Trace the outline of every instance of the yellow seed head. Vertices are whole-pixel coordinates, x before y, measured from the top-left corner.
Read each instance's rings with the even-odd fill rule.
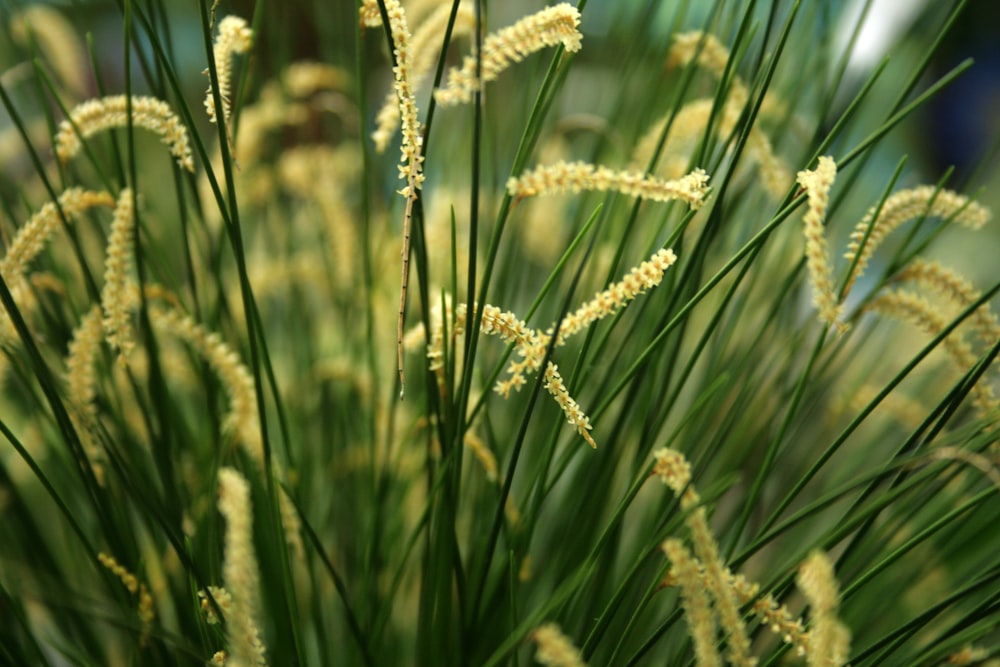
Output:
[[[800,567],[796,581],[799,588],[812,607],[811,627],[808,633],[806,658],[810,667],[839,667],[845,664],[849,653],[850,632],[839,620],[836,615],[839,599],[839,589],[831,562],[825,553],[815,550]]]
[[[669,448],[662,448],[653,454],[655,461],[653,469],[653,473],[679,497],[691,483],[691,470],[689,462],[680,452]]]
[[[208,624],[217,624],[222,621],[216,613],[215,606],[221,611],[224,618],[229,616],[232,608],[232,597],[224,587],[208,586],[206,591],[199,591],[198,595],[200,603],[200,607]],[[214,607],[209,598],[209,593],[215,602]]]
[[[851,236],[845,258],[852,262],[857,256],[857,263],[849,278],[848,289],[857,278],[861,276],[874,252],[889,233],[909,221],[922,216],[948,218],[959,224],[974,229],[980,229],[992,217],[989,209],[952,191],[931,186],[922,186],[897,192],[886,199],[880,210],[873,206],[858,224]]]
[[[242,475],[234,469],[224,467],[219,470],[219,495],[218,508],[226,522],[224,545],[223,579],[232,599],[232,612],[226,620],[230,649],[229,665],[239,667],[264,667],[266,663],[266,650],[261,638],[257,619],[259,611],[259,574],[252,536],[252,510],[249,485]]]
[[[708,175],[700,168],[681,178],[674,180],[664,180],[631,171],[615,171],[606,167],[580,162],[559,162],[552,165],[540,166],[508,181],[507,190],[510,195],[519,198],[565,192],[598,191],[616,191],[628,196],[662,202],[674,200],[683,200],[693,209],[698,209],[704,204],[708,189]]]
[[[127,123],[127,100],[124,94],[86,101],[71,110],[69,119],[61,122],[54,143],[54,151],[61,161],[65,163],[79,152],[82,146],[81,140],[108,129],[125,127]],[[194,171],[194,164],[189,145],[187,131],[166,103],[155,98],[143,96],[131,96],[133,125],[155,132],[160,136],[163,143],[167,145],[181,167],[189,171]]]
[[[930,335],[935,336],[947,326],[947,321],[926,299],[915,293],[903,290],[887,290],[868,303],[865,309],[909,322],[922,329]],[[977,360],[968,343],[959,332],[954,332],[944,339],[943,344],[958,369],[963,373],[975,366]],[[972,388],[973,402],[981,416],[989,415],[1000,406],[990,386],[981,380]]]
[[[813,302],[817,308],[820,321],[827,325],[836,327],[840,331],[846,330],[846,324],[842,322],[843,310],[834,291],[832,271],[823,223],[829,200],[829,191],[836,176],[837,168],[832,158],[825,156],[819,158],[819,165],[814,171],[806,170],[798,173],[797,181],[805,189],[808,200],[808,208],[804,218],[805,252],[812,286]]]
[[[558,625],[553,623],[547,623],[535,629],[531,636],[537,647],[535,659],[541,664],[553,667],[586,667],[579,651],[563,633]]]
[[[715,35],[698,31],[693,31],[674,35],[665,66],[669,68],[686,66],[696,58],[699,65],[709,70],[718,77],[722,75],[730,58],[730,51]]]
[[[0,262],[0,273],[9,284],[15,284],[23,279],[28,265],[44,248],[45,244],[54,231],[59,228],[61,221],[59,209],[65,214],[68,221],[72,221],[75,216],[88,209],[98,206],[112,207],[115,201],[111,194],[104,192],[97,192],[75,187],[64,191],[58,198],[58,206],[51,202],[47,203],[19,229],[11,241],[3,258]]]
[[[252,45],[252,31],[244,19],[236,16],[226,16],[218,23],[218,32],[213,47],[213,58],[215,63],[219,93],[223,108],[223,118],[228,121],[231,111],[230,95],[231,91],[232,59],[234,55],[248,52]],[[217,122],[217,116],[212,88],[208,87],[204,104],[211,122]]]
[[[101,306],[104,313],[103,325],[107,340],[112,349],[118,350],[122,359],[127,359],[135,344],[131,321],[128,284],[130,280],[129,274],[133,258],[133,235],[135,220],[132,192],[130,188],[124,188],[119,196],[109,234],[105,260],[104,283],[101,294]]]
[[[257,414],[256,392],[252,376],[234,351],[216,333],[210,333],[192,319],[176,310],[157,307],[150,309],[150,318],[154,326],[162,332],[171,334],[191,345],[207,362],[220,379],[229,396],[230,410],[226,420],[227,426],[235,430],[239,443],[254,462],[263,467],[263,448]]]
[[[659,285],[665,272],[676,260],[676,256],[671,249],[661,249],[652,255],[649,259],[630,270],[623,280],[596,294],[594,298],[563,319],[560,326],[557,344],[563,344],[567,338],[581,331],[600,319],[617,312],[638,296]]]
[[[29,46],[29,35],[36,45],[42,58],[50,64],[60,83],[64,86],[78,99],[84,96],[89,78],[84,65],[87,61],[85,48],[81,38],[81,33],[55,8],[40,4],[31,4],[18,12],[11,20],[10,29],[10,36],[23,47]]]
[[[131,594],[139,597],[137,612],[141,622],[142,632],[140,639],[140,646],[144,645],[155,616],[155,607],[153,599],[146,585],[140,582],[136,576],[117,562],[115,558],[102,552],[98,554],[98,561],[116,576]]]
[[[409,85],[413,91],[419,89],[434,65],[441,46],[442,36],[450,17],[452,7],[450,3],[438,6],[420,25],[413,36],[411,50],[414,61],[409,74]],[[371,134],[377,152],[384,152],[400,121],[400,109],[397,94],[394,90],[386,98],[376,117],[376,130]],[[467,3],[461,3],[458,9],[452,31],[453,38],[465,34],[471,33],[475,25],[475,14]]]
[[[959,309],[963,309],[980,299],[981,293],[965,278],[952,269],[942,266],[938,261],[927,261],[916,257],[895,276],[896,281],[912,281],[930,289],[954,304]],[[995,314],[991,312],[989,303],[984,303],[972,314],[972,322],[982,343],[988,346],[1000,338],[1000,325]]]
[[[319,91],[327,90],[331,91],[342,90],[350,84],[350,76],[341,68],[325,63],[309,61],[299,61],[291,64],[282,72],[281,78],[285,91],[293,98],[301,99],[306,98]]]
[[[693,644],[698,667],[716,667],[723,664],[717,649],[718,638],[716,621],[704,583],[701,568],[697,560],[693,558],[688,550],[679,539],[668,539],[660,546],[671,563],[670,577],[681,589],[681,598]]]
[[[546,369],[544,377],[544,388],[552,395],[563,411],[569,423],[575,427],[577,431],[588,443],[592,448],[596,448],[596,444],[589,432],[592,428],[589,419],[580,408],[578,404],[569,394],[556,365],[550,362]]]
[[[493,81],[507,67],[524,59],[528,54],[560,44],[570,53],[580,50],[582,35],[578,29],[580,22],[579,10],[567,3],[560,3],[519,20],[513,25],[487,36],[484,41],[480,68],[482,82]],[[442,107],[470,102],[474,93],[479,90],[480,82],[476,77],[477,57],[473,54],[466,57],[461,67],[450,70],[446,86],[435,91],[435,99]]]
[[[68,348],[66,380],[72,417],[96,479],[102,486],[104,481],[104,469],[102,463],[104,452],[91,435],[90,429],[97,420],[97,408],[94,402],[97,389],[97,380],[95,364],[103,337],[102,311],[98,305],[94,305],[84,316],[74,332]]]

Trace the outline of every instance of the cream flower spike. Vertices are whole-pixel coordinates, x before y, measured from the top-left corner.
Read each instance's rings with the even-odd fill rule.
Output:
[[[807,635],[807,664],[811,667],[839,667],[845,664],[848,660],[851,635],[847,627],[838,619],[836,614],[839,603],[839,587],[835,577],[833,564],[825,553],[814,550],[801,566],[797,578],[797,585],[812,607],[811,627]]]
[[[105,474],[103,463],[104,451],[91,436],[90,429],[97,419],[98,411],[95,401],[97,393],[97,373],[94,367],[103,339],[102,310],[96,303],[82,318],[72,335],[66,359],[66,382],[71,418],[80,436],[83,447],[95,477],[100,485],[104,486]]]
[[[59,228],[60,222],[59,210],[61,209],[68,219],[90,208],[98,206],[110,207],[114,206],[115,200],[111,193],[86,190],[82,188],[74,187],[66,190],[58,196],[58,208],[54,202],[47,203],[22,226],[18,230],[8,245],[6,252],[0,262],[0,273],[7,282],[12,285],[17,283],[23,278],[29,263],[42,252],[49,237]]]
[[[103,326],[107,342],[112,349],[119,351],[119,361],[126,361],[135,344],[131,321],[128,285],[130,281],[129,271],[133,262],[132,251],[132,238],[135,225],[135,213],[133,205],[133,194],[131,188],[124,188],[120,194],[115,211],[108,238],[105,262],[104,283],[101,294],[101,307],[104,313]]]
[[[359,9],[359,21],[362,28],[374,28],[382,25],[382,20],[380,11],[377,0],[363,0],[362,6]]]
[[[812,287],[813,303],[817,307],[820,321],[827,325],[836,327],[838,331],[846,331],[847,325],[842,321],[843,309],[838,301],[834,290],[830,260],[823,222],[829,201],[829,192],[838,170],[832,157],[824,156],[819,158],[819,164],[815,170],[806,170],[798,172],[797,181],[805,189],[808,199],[808,208],[804,218],[805,251]]]
[[[572,313],[566,316],[560,326],[557,345],[563,345],[566,339],[588,327],[595,322],[617,312],[626,306],[638,296],[659,285],[665,273],[676,261],[676,254],[670,249],[661,249],[655,253],[646,261],[633,268],[621,281],[613,284]]]
[[[140,646],[144,645],[150,631],[155,614],[155,603],[147,585],[140,582],[136,576],[116,560],[113,556],[100,552],[97,557],[101,565],[115,575],[132,595],[138,596],[138,613],[142,626],[140,640]]]
[[[720,627],[727,633],[728,661],[734,665],[752,667],[756,662],[750,653],[750,640],[741,614],[736,592],[732,584],[733,574],[723,560],[709,526],[705,507],[699,505],[701,498],[691,482],[691,467],[685,456],[677,450],[663,448],[653,453],[655,461],[652,472],[660,478],[678,498],[682,509],[688,512],[685,521],[690,532],[696,555],[703,565],[705,586],[714,600]]]
[[[924,298],[916,293],[904,290],[888,290],[880,294],[866,305],[865,309],[908,322],[920,328],[930,335],[935,336],[946,327],[948,323],[945,317]],[[959,332],[953,332],[943,340],[943,346],[952,358],[956,367],[960,372],[965,373],[976,364],[977,359],[969,344]],[[989,384],[981,380],[971,390],[974,405],[981,416],[992,414],[1000,406]]]
[[[229,397],[229,411],[225,419],[226,426],[233,429],[239,443],[258,466],[263,466],[264,455],[257,410],[256,391],[252,375],[238,355],[218,334],[210,332],[191,317],[173,308],[163,308],[158,306],[149,309],[150,321],[159,332],[168,333],[189,344],[202,356],[219,378]]]
[[[410,87],[415,90],[419,88],[435,63],[441,44],[441,37],[450,18],[451,8],[450,3],[439,7],[423,21],[414,34],[412,42],[413,64],[410,74]],[[371,136],[378,153],[384,152],[400,122],[400,109],[396,92],[392,91],[387,95],[382,107],[376,116],[376,129]],[[454,22],[452,36],[472,33],[475,26],[475,15],[468,3],[461,3],[459,7]]]
[[[508,181],[507,190],[510,195],[519,198],[545,195],[569,191],[576,193],[583,191],[616,191],[629,196],[663,202],[674,200],[683,200],[693,209],[698,209],[704,204],[708,189],[707,184],[709,177],[704,170],[698,169],[677,180],[664,180],[649,176],[637,171],[615,171],[606,167],[580,162],[559,162],[552,165],[540,166]]]
[[[922,186],[897,192],[885,200],[880,210],[873,206],[857,225],[853,233],[844,257],[852,262],[857,255],[857,261],[848,281],[848,291],[856,279],[862,275],[875,250],[889,233],[909,221],[921,216],[946,218],[964,226],[976,230],[985,225],[991,217],[991,211],[980,204],[952,191],[931,186]]]
[[[670,577],[681,588],[681,599],[693,644],[697,667],[721,667],[722,661],[717,649],[718,637],[718,630],[700,563],[690,552],[679,539],[669,538],[662,543],[661,548],[671,563]]]
[[[86,139],[104,130],[125,127],[127,123],[127,98],[123,94],[86,101],[71,110],[69,119],[61,122],[54,143],[54,150],[61,162],[65,163],[79,153],[82,147],[81,139]],[[155,132],[168,147],[180,167],[193,172],[194,165],[186,129],[166,103],[156,98],[145,96],[131,96],[133,125]]]
[[[266,663],[266,648],[260,636],[258,617],[260,609],[259,596],[259,570],[253,542],[253,514],[249,482],[234,468],[223,467],[219,471],[218,510],[226,520],[222,574],[226,589],[231,597],[231,612],[226,619],[226,629],[229,640],[230,656],[227,664],[263,667]]]
[[[530,636],[537,646],[537,650],[535,658],[540,664],[552,667],[587,667],[580,652],[562,632],[559,626],[554,623],[546,623],[535,629]]]
[[[228,121],[231,113],[231,104],[230,100],[232,71],[232,59],[235,54],[244,54],[251,48],[253,35],[250,28],[244,19],[236,16],[226,16],[219,22],[217,35],[213,47],[213,57],[215,64],[220,98],[222,103],[224,120]],[[217,123],[217,113],[211,84],[207,89],[204,106],[212,123]]]
[[[962,310],[981,298],[981,292],[975,289],[972,283],[952,269],[942,266],[938,261],[927,261],[917,257],[905,266],[893,279],[900,281],[914,281],[938,294]],[[972,325],[976,330],[981,342],[989,347],[1000,338],[1000,324],[995,313],[991,312],[989,303],[984,303],[971,315]]]
[[[38,4],[30,4],[12,17],[8,33],[12,39],[26,49],[32,41],[37,45],[39,54],[47,61],[64,87],[78,99],[85,97],[89,78],[89,74],[86,67],[88,61],[82,35],[68,19],[54,7]]]
[[[666,66],[669,68],[686,65],[696,58],[699,65],[709,70],[717,77],[721,77],[730,59],[730,51],[715,35],[698,31],[675,34],[667,57]]]
[[[398,0],[386,0],[384,4],[388,18],[395,63],[393,69],[395,90],[400,112],[402,139],[400,164],[397,165],[400,178],[407,183],[399,192],[406,200],[403,224],[403,233],[400,299],[397,317],[397,365],[401,399],[405,389],[405,376],[403,366],[403,344],[404,318],[409,272],[410,227],[413,207],[424,179],[422,168],[423,164],[421,126],[419,121],[413,86],[411,82],[413,59],[411,44],[413,39],[408,27],[406,13]]]
[[[483,83],[495,80],[510,64],[519,62],[531,53],[561,44],[568,52],[576,52],[581,48],[582,35],[579,31],[580,12],[569,3],[560,3],[519,20],[513,25],[487,36],[484,41],[481,62],[481,77]],[[435,91],[435,99],[441,106],[451,106],[470,102],[480,83],[475,77],[477,57],[473,54],[466,57],[461,67],[450,70],[446,86]]]

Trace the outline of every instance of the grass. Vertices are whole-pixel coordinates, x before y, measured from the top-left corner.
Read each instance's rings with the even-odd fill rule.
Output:
[[[0,45],[0,166],[2,402],[0,413],[0,663],[15,665],[219,664],[498,665],[807,664],[898,665],[990,664],[1000,658],[997,390],[996,269],[959,259],[997,242],[996,231],[972,229],[987,217],[997,156],[988,152],[975,169],[941,170],[909,157],[923,109],[975,66],[968,60],[933,78],[931,63],[967,9],[964,2],[930,3],[913,30],[876,68],[857,79],[833,33],[840,14],[826,3],[580,3],[582,43],[570,18],[544,46],[518,42],[518,58],[462,104],[440,106],[433,95],[471,50],[473,72],[489,72],[497,46],[486,36],[542,9],[537,3],[404,3],[406,23],[417,43],[422,25],[440,21],[420,50],[401,51],[398,3],[186,6],[123,0],[55,7],[0,3],[0,20],[14,38]],[[372,141],[396,63],[427,77],[413,97],[417,121],[399,179],[399,129],[380,153]],[[409,228],[402,399],[396,348],[404,226]],[[80,103],[125,94],[125,109],[91,133]],[[244,18],[250,49],[220,47],[217,29],[228,15]],[[841,257],[851,239],[875,249],[861,279],[849,278],[862,260]],[[164,101],[177,120],[148,119],[146,96]],[[56,150],[59,129],[84,138],[74,156]],[[815,170],[830,155],[837,175],[811,180],[800,172]],[[194,170],[177,157],[178,132],[186,135]],[[931,185],[906,211],[899,192]],[[708,173],[707,192],[684,179],[697,168]],[[91,204],[62,195],[70,187],[94,192]]]

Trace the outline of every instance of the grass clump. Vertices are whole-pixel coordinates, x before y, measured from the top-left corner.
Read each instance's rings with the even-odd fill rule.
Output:
[[[855,82],[830,27],[839,14],[822,3],[509,3],[366,0],[357,3],[176,6],[156,1],[50,7],[16,1],[0,7],[13,39],[0,44],[0,227],[0,374],[0,663],[36,665],[675,665],[983,665],[1000,658],[997,352],[996,268],[958,261],[949,248],[997,243],[989,209],[992,157],[961,177],[900,158],[919,110],[971,67],[967,62],[932,81],[928,62],[966,9],[963,2],[931,4],[891,59]]]

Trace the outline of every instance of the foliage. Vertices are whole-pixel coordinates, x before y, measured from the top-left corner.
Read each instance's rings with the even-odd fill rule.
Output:
[[[21,665],[197,664],[522,665],[770,664],[804,660],[813,665],[969,664],[1000,658],[997,358],[1000,330],[990,308],[1000,287],[995,266],[951,268],[937,241],[990,244],[989,210],[976,200],[991,162],[967,179],[921,171],[899,156],[915,112],[970,67],[968,62],[931,81],[927,66],[965,3],[929,3],[917,34],[859,83],[846,78],[848,51],[833,38],[834,3],[674,2],[554,4],[399,1],[184,6],[147,0],[55,8],[16,2],[0,5],[13,39],[0,46],[0,163],[2,403],[0,419],[0,662]]]

